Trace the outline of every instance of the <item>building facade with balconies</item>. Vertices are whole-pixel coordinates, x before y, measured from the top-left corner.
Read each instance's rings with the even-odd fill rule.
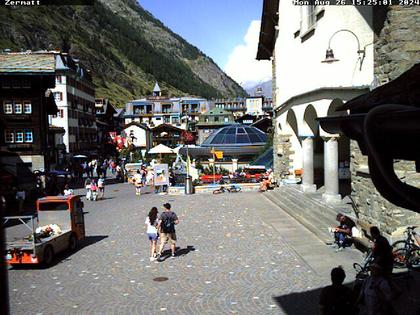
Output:
[[[68,155],[72,156],[78,154],[97,155],[97,129],[95,113],[95,91],[91,76],[90,71],[83,67],[79,61],[67,54],[62,53],[62,58],[58,59],[56,67],[55,88],[52,90],[58,107],[58,113],[49,117],[52,125],[65,128],[64,142]]]
[[[201,115],[199,121],[196,125],[197,133],[197,143],[202,144],[212,133],[221,128],[235,123],[235,119],[233,113],[219,108],[214,108]]]
[[[207,99],[191,97],[170,97],[162,96],[158,84],[156,83],[152,96],[146,97],[136,100],[131,101],[126,104],[124,118],[126,124],[133,122],[141,123],[146,125],[151,128],[154,128],[162,124],[167,124],[184,130],[195,131],[195,125],[199,120],[199,116],[210,109],[210,105]]]

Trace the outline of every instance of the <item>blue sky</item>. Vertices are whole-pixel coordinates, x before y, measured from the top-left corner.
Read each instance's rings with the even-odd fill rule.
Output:
[[[150,12],[173,31],[178,34],[197,47],[214,60],[221,68],[225,70],[229,69],[228,74],[234,77],[239,83],[248,81],[244,75],[235,75],[239,70],[240,66],[245,67],[246,66],[237,59],[239,54],[243,60],[243,50],[237,48],[248,46],[248,51],[257,45],[256,33],[258,33],[259,27],[259,23],[252,21],[260,21],[262,10],[262,0],[138,0],[141,6]],[[252,41],[247,43],[245,37],[251,31],[253,32]],[[254,53],[249,51],[248,56],[249,60]],[[232,65],[232,63],[237,63],[237,65]],[[235,51],[237,56],[233,55]],[[238,71],[234,69],[238,67]]]

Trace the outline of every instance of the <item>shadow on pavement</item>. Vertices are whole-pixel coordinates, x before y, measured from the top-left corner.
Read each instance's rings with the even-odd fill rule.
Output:
[[[185,256],[186,255],[190,252],[195,251],[195,250],[194,246],[190,246],[190,245],[185,248],[176,247],[175,257]],[[171,257],[171,250],[164,250],[162,253],[161,258],[160,257],[159,261],[162,262]]]
[[[415,271],[393,274],[393,284],[402,291],[402,294],[393,300],[393,305],[398,314],[411,315],[420,315],[420,272]],[[318,288],[316,289],[273,297],[274,300],[283,311],[288,315],[319,314],[319,302],[320,294],[323,288]],[[350,288],[354,288],[356,282],[352,282],[345,285]],[[359,314],[365,314],[363,311],[363,306],[359,306],[361,311]]]

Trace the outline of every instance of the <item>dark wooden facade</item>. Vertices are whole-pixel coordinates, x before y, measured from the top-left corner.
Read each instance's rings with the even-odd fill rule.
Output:
[[[57,113],[57,108],[53,96],[47,90],[55,86],[55,77],[53,71],[52,73],[22,74],[23,73],[14,74],[0,73],[0,147],[1,151],[0,160],[1,166],[9,171],[23,181],[30,171],[43,168],[48,170],[49,164],[47,157],[49,135],[48,134],[48,115]]]

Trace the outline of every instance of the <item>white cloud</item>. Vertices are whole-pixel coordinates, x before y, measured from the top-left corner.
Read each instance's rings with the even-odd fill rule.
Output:
[[[229,56],[228,61],[224,69],[227,74],[244,87],[251,87],[263,82],[270,80],[272,73],[270,61],[260,61],[256,60],[259,37],[260,25],[262,22],[255,20],[250,23],[246,34],[244,37],[244,44],[241,44],[235,47]]]

